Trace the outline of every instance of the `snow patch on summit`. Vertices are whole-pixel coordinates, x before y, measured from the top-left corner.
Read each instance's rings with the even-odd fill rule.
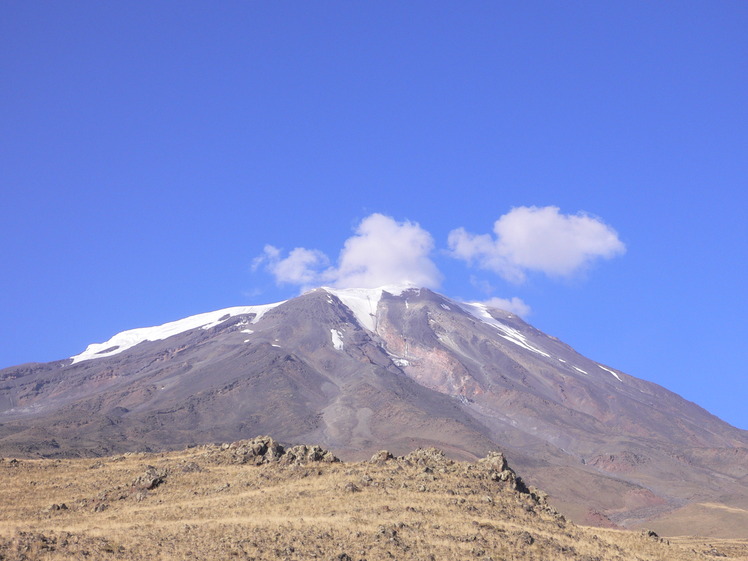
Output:
[[[256,314],[251,323],[257,323],[266,312],[285,302],[279,302],[273,304],[250,306],[233,307],[192,316],[158,326],[134,329],[120,332],[104,343],[92,343],[81,353],[72,357],[72,364],[88,360],[106,357],[118,354],[143,342],[163,340],[178,334],[197,328],[210,329],[237,315]],[[249,330],[243,330],[244,333],[252,332]]]
[[[349,308],[360,325],[371,332],[376,332],[376,316],[378,305],[383,293],[386,292],[394,296],[399,296],[407,290],[414,288],[414,285],[390,285],[377,288],[365,289],[352,288],[344,289],[337,289],[326,287],[321,288],[327,292],[336,296],[345,306]]]

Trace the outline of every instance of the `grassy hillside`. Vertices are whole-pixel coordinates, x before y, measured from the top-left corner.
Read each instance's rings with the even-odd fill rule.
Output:
[[[157,454],[136,453],[100,459],[52,460],[0,460],[0,560],[42,559],[203,560],[223,559],[354,560],[577,560],[582,561],[748,559],[748,542],[689,539],[670,541],[647,534],[576,526],[555,512],[540,492],[526,488],[497,453],[475,463],[453,462],[435,449],[419,450],[399,459],[381,453],[369,462],[340,463],[318,448],[296,447],[285,451],[269,438],[218,446],[204,446],[177,452]]]

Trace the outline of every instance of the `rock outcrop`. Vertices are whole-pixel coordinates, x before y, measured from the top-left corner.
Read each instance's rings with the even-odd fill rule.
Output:
[[[164,469],[158,469],[153,466],[149,465],[145,468],[145,472],[132,481],[131,487],[135,490],[145,491],[154,489],[166,481],[167,471]]]
[[[275,462],[286,465],[300,465],[315,462],[322,462],[331,463],[340,461],[331,452],[316,445],[298,445],[287,449],[282,445],[269,436],[259,436],[255,438],[217,445],[210,445],[203,447],[209,460],[218,464],[260,465]]]

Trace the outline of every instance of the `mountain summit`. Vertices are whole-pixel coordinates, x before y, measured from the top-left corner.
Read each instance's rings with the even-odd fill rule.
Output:
[[[318,288],[290,300],[269,305],[228,308],[153,327],[125,331],[70,358],[45,364],[28,364],[0,370],[0,454],[59,456],[173,448],[207,442],[232,441],[267,433],[286,443],[315,442],[346,459],[363,459],[382,447],[402,455],[420,446],[438,446],[457,458],[476,459],[499,447],[526,481],[549,492],[556,506],[576,519],[599,524],[632,526],[645,522],[668,529],[698,520],[714,514],[725,525],[745,528],[748,518],[748,435],[668,390],[582,356],[567,345],[533,328],[514,314],[475,303],[458,302],[424,288],[393,286],[374,289]]]

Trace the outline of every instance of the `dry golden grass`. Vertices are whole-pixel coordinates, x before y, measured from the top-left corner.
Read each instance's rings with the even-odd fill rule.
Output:
[[[660,561],[728,558],[748,560],[748,544],[735,541],[684,539],[670,542],[640,533],[578,527],[558,515],[536,494],[529,494],[489,462],[457,463],[430,452],[377,462],[240,465],[232,464],[214,448],[202,447],[180,452],[157,454],[133,454],[96,460],[0,460],[0,560],[43,559],[212,560],[216,559],[434,560],[489,559],[498,560]],[[131,483],[146,472],[165,474],[165,481],[149,491]]]

